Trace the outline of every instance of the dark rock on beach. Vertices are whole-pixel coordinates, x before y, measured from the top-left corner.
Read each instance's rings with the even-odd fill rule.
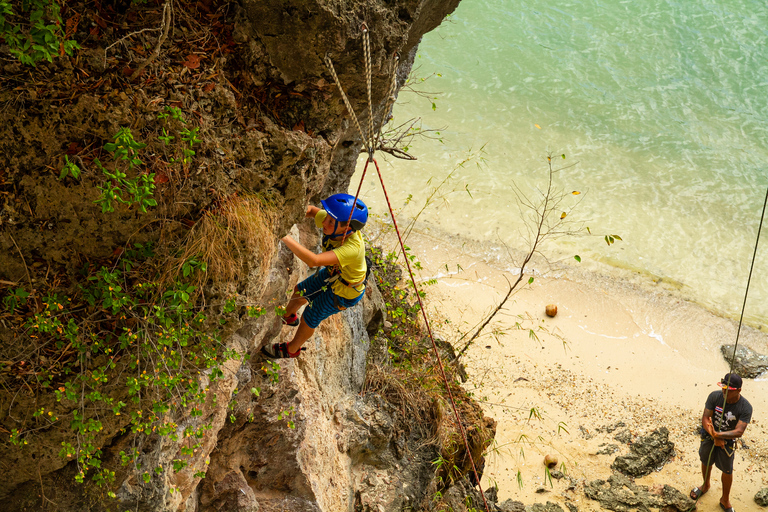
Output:
[[[630,446],[630,453],[624,456],[617,456],[611,467],[615,470],[626,475],[634,477],[639,477],[647,475],[664,465],[674,454],[674,443],[669,441],[669,431],[665,426],[654,431],[649,435],[639,439],[638,441]]]
[[[768,487],[766,487],[757,492],[754,497],[754,501],[759,505],[763,507],[768,507]]]
[[[695,502],[676,489],[668,485],[650,487],[637,485],[628,477],[618,474],[614,474],[607,480],[596,480],[586,484],[584,490],[587,497],[593,500],[599,501],[602,508],[619,512],[627,512],[631,510],[647,511],[651,509],[659,509],[671,512],[687,512],[695,506]]]
[[[546,502],[546,504],[539,504],[541,503],[534,504],[529,508],[530,512],[564,512],[561,506],[555,503],[551,502]]]
[[[768,369],[768,355],[761,354],[747,347],[740,345],[736,351],[736,356],[733,365],[733,371],[741,376],[745,378],[757,378]],[[726,361],[730,361],[733,356],[734,348],[734,344],[721,346],[721,351]]]

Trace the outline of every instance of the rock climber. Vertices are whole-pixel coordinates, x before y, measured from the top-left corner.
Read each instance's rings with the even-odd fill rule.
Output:
[[[719,502],[721,508],[726,512],[734,512],[729,497],[733,479],[733,468],[736,445],[735,440],[743,435],[752,415],[752,405],[741,395],[742,379],[737,373],[727,373],[718,384],[722,391],[713,391],[707,398],[701,422],[702,426],[701,435],[702,439],[699,451],[704,484],[700,487],[694,487],[689,496],[696,501],[709,490],[711,472],[713,464],[722,471],[722,495]]]
[[[306,217],[314,219],[316,227],[321,228],[323,233],[322,247],[324,252],[316,254],[304,247],[288,235],[281,240],[296,256],[310,267],[322,267],[320,270],[297,285],[288,303],[282,320],[285,324],[299,327],[290,343],[276,343],[262,347],[262,353],[270,358],[293,358],[299,356],[303,345],[322,321],[332,315],[357,304],[363,297],[367,272],[364,241],[360,231],[367,222],[368,210],[363,201],[348,194],[339,193],[321,201],[322,209],[311,205],[307,206]],[[297,315],[299,308],[307,303],[300,320]]]

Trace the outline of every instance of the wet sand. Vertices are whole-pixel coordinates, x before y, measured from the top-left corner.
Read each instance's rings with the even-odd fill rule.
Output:
[[[598,503],[584,497],[583,483],[610,476],[614,457],[628,453],[628,445],[613,438],[627,429],[633,436],[645,435],[662,426],[668,427],[677,455],[660,470],[635,481],[641,485],[669,484],[686,494],[701,481],[697,431],[706,397],[729,368],[718,347],[735,341],[737,324],[683,299],[674,287],[635,274],[595,264],[554,264],[540,260],[527,270],[523,283],[532,275],[535,282],[522,286],[467,351],[464,361],[471,378],[466,385],[483,404],[486,414],[498,421],[496,443],[488,455],[482,486],[498,485],[500,501],[510,498],[529,505],[538,502],[574,503],[580,511],[601,509]],[[506,251],[425,231],[413,233],[406,242],[423,268],[417,275],[427,293],[428,314],[434,330],[460,350],[466,343],[459,338],[475,329],[503,297],[517,275]],[[768,441],[764,419],[768,410],[768,380],[745,380],[742,393],[754,407],[753,419],[743,438],[748,448],[737,450],[731,501],[736,511],[761,509],[752,499],[757,491],[768,485]],[[575,490],[568,490],[570,479],[547,481],[542,459],[546,453],[556,455],[561,469],[578,483]],[[757,330],[743,328],[739,343],[768,354],[768,337]],[[719,510],[720,472],[715,468],[711,490],[699,500],[698,510]],[[388,249],[394,247],[391,236],[373,231],[375,242]],[[557,304],[558,312],[554,319],[545,315],[546,304]]]

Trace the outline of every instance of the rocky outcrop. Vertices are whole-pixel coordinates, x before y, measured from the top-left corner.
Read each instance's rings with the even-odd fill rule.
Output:
[[[679,491],[668,485],[648,487],[635,484],[632,480],[625,476],[618,474],[614,474],[607,480],[595,480],[585,485],[584,490],[587,497],[600,503],[602,508],[619,512],[628,512],[632,510],[647,511],[653,509],[659,509],[672,511],[685,512],[692,510],[695,506],[695,502]]]
[[[762,507],[768,507],[768,488],[762,488],[754,497],[754,501]]]
[[[741,376],[745,378],[756,378],[763,374],[768,368],[768,356],[759,353],[743,345],[739,345],[734,356],[734,344],[721,346],[721,351],[724,358],[730,363],[733,357],[733,371]]]
[[[419,40],[457,6],[458,1],[416,0],[332,2],[324,0],[242,1],[207,0],[185,5],[174,3],[174,26],[155,60],[134,79],[132,75],[157,42],[156,32],[140,30],[161,26],[164,2],[67,3],[67,31],[85,47],[75,58],[64,57],[31,68],[5,63],[0,90],[0,280],[3,296],[20,287],[31,293],[30,314],[42,310],[42,293],[78,290],[84,265],[112,267],[133,244],[155,247],[158,255],[171,261],[185,245],[191,229],[233,197],[257,197],[277,214],[266,218],[268,236],[276,240],[290,231],[310,247],[318,242],[312,227],[301,223],[307,203],[347,187],[362,144],[322,58],[330,57],[359,116],[368,97],[362,63],[362,22],[366,22],[371,36],[373,112],[376,120],[384,119],[393,56],[400,55],[399,86],[403,83]],[[178,427],[173,436],[148,435],[141,445],[127,428],[129,414],[109,416],[94,435],[104,466],[114,470],[114,485],[99,489],[72,484],[79,463],[59,456],[75,406],[55,400],[52,393],[30,386],[42,365],[57,363],[57,356],[28,351],[31,340],[0,324],[1,376],[13,385],[0,392],[0,422],[5,436],[15,428],[31,432],[29,446],[0,445],[0,464],[6,477],[0,485],[4,510],[29,510],[54,502],[58,511],[113,508],[160,511],[351,510],[360,505],[394,510],[419,499],[430,478],[428,453],[416,450],[422,443],[395,428],[394,413],[374,395],[361,397],[369,339],[383,319],[373,286],[363,304],[325,322],[298,361],[281,362],[278,369],[259,357],[260,346],[290,336],[273,314],[251,320],[241,307],[222,319],[221,347],[234,356],[221,366],[221,379],[201,371],[198,383],[208,392],[201,410],[181,409],[169,421]],[[241,257],[236,275],[207,286],[202,304],[222,304],[232,296],[238,303],[273,308],[302,276],[302,267],[285,248],[236,247]],[[108,182],[100,168],[116,169],[107,146],[124,126],[130,128],[140,148],[137,176],[154,174],[156,205],[146,209],[120,203],[109,215],[95,202]],[[165,113],[178,108],[186,127],[198,129],[193,156],[172,152],[162,140]],[[36,428],[32,414],[41,406],[60,410],[63,419],[52,428]],[[107,390],[114,399],[125,399],[125,383],[118,379],[131,360],[120,353],[114,372],[116,384]],[[81,176],[60,177],[66,160],[81,167]],[[104,339],[120,319],[102,318]],[[123,452],[140,451],[129,464],[121,460]],[[84,349],[82,366],[95,363]],[[415,452],[425,465],[405,458]],[[188,465],[175,464],[191,451]]]
[[[674,443],[669,441],[669,431],[665,426],[640,439],[630,445],[630,453],[624,456],[617,456],[611,468],[631,477],[641,477],[659,469],[674,455]]]

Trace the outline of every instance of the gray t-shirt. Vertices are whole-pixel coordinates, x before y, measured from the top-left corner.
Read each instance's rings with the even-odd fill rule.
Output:
[[[732,404],[726,403],[723,409],[724,399],[722,391],[718,390],[711,393],[706,400],[705,409],[714,411],[713,418],[713,424],[717,432],[724,432],[734,430],[738,422],[742,421],[746,423],[750,423],[753,410],[751,405],[742,395],[737,402]],[[702,431],[702,437],[709,438],[708,434]],[[733,441],[729,441],[728,444],[733,444]]]

